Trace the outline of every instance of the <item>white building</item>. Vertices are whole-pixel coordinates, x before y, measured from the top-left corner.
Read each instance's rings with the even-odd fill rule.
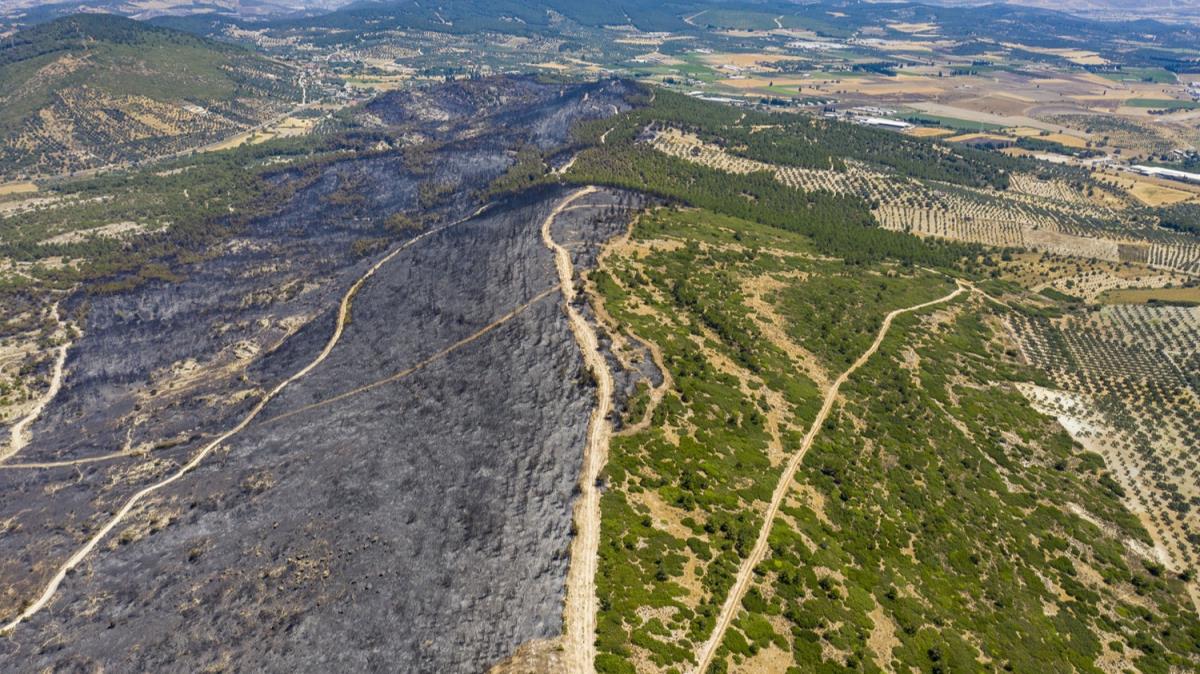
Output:
[[[1140,165],[1134,165],[1130,168],[1143,175],[1183,181],[1200,183],[1200,174],[1159,167]]]

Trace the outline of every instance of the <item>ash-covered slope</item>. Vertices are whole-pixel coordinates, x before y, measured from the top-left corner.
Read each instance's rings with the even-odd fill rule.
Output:
[[[388,150],[278,177],[298,189],[277,214],[256,221],[218,256],[188,269],[184,280],[100,298],[76,297],[64,309],[80,319],[85,335],[71,347],[63,389],[32,428],[32,443],[0,468],[0,622],[7,623],[38,597],[59,568],[140,489],[163,482],[205,446],[244,419],[266,392],[312,363],[331,338],[341,298],[352,284],[407,235],[387,227],[397,213],[422,220],[432,232],[390,258],[355,294],[344,332],[324,362],[276,396],[242,432],[220,445],[192,472],[146,496],[67,577],[44,609],[22,622],[0,645],[4,671],[103,667],[111,671],[195,671],[206,666],[266,671],[352,669],[477,672],[530,639],[558,634],[573,492],[592,393],[562,313],[552,258],[539,239],[540,222],[561,195],[555,189],[496,204],[472,219],[482,189],[510,165],[518,146],[560,144],[571,121],[627,108],[632,90],[619,82],[565,87],[508,81],[447,85],[446,100],[459,101],[468,87],[521,88],[521,106],[482,98],[434,120],[399,111],[389,129],[438,141],[422,151]],[[596,241],[623,228],[625,209],[603,206],[588,213]],[[422,103],[440,100],[436,90],[419,95]],[[630,197],[606,193],[597,198],[615,203]]]

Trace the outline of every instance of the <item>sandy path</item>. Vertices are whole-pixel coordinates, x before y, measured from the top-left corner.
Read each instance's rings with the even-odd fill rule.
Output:
[[[644,430],[651,424],[655,412],[668,390],[672,389],[674,385],[673,378],[664,361],[660,346],[631,332],[624,338],[641,344],[649,353],[662,378],[660,385],[650,389],[648,402],[644,413],[638,421],[613,433],[614,436],[631,435]],[[597,317],[613,337],[615,343],[621,337],[618,331],[619,323],[609,314],[603,301],[596,299],[593,308]],[[602,267],[615,246],[627,245],[632,235],[636,220],[631,220],[623,235],[603,248],[598,258],[597,267]],[[590,285],[590,292],[595,293],[595,287]],[[614,276],[614,282],[620,285]]]
[[[778,482],[767,510],[754,547],[749,555],[743,560],[733,585],[720,611],[712,634],[708,640],[702,644],[697,654],[699,664],[694,671],[702,674],[707,670],[728,628],[737,614],[742,600],[752,581],[753,571],[763,559],[767,551],[770,531],[783,501],[792,487],[795,475],[803,459],[836,401],[840,386],[877,351],[887,334],[894,319],[902,314],[915,311],[949,301],[967,290],[960,285],[956,290],[938,299],[890,312],[885,318],[873,343],[850,367],[837,378],[827,390],[822,407],[814,419],[798,450],[792,456]]]
[[[65,340],[62,344],[56,348],[55,362],[50,385],[42,398],[30,412],[11,427],[9,444],[6,450],[0,454],[0,465],[11,458],[27,445],[30,440],[29,426],[38,418],[45,408],[57,395],[61,387],[65,363],[70,342]],[[52,308],[52,312],[60,330],[64,330],[65,326],[59,315],[58,306],[56,301]]]
[[[573,166],[578,158],[578,153],[576,153],[560,168],[554,172],[558,175],[563,175],[569,171]]]
[[[571,546],[571,560],[568,572],[564,613],[565,632],[564,641],[568,671],[582,673],[592,671],[595,657],[594,639],[597,605],[595,584],[600,526],[600,495],[595,483],[606,460],[611,429],[607,418],[611,408],[613,381],[600,350],[596,332],[572,304],[575,298],[574,271],[569,252],[552,239],[552,226],[556,218],[576,200],[597,190],[590,186],[575,191],[562,201],[543,221],[540,234],[546,246],[553,251],[570,327],[586,365],[595,377],[597,402],[590,419],[579,485],[581,493],[575,504],[574,518],[576,533]]]
[[[403,251],[432,235],[476,216],[486,209],[486,205],[468,217],[421,234],[399,246],[371,266],[342,296],[333,332],[322,351],[306,366],[267,392],[239,423],[204,446],[185,464],[165,479],[150,485],[135,493],[85,544],[63,563],[35,601],[11,621],[0,627],[0,635],[11,633],[20,624],[43,609],[54,596],[67,574],[87,557],[107,535],[127,517],[137,504],[152,494],[177,481],[193,470],[216,448],[246,428],[274,397],[291,384],[307,375],[327,358],[342,336],[353,298],[365,283],[383,266]]]
[[[93,457],[71,460],[44,462],[33,462],[0,464],[0,470],[35,469],[45,469],[74,466],[100,462],[135,456],[136,454],[130,451],[121,451]]]
[[[662,382],[656,387],[650,389],[648,402],[641,419],[634,423],[623,428],[614,434],[618,436],[632,435],[647,429],[653,420],[654,414],[664,397],[666,392],[672,389],[674,385],[673,378],[665,365],[660,349],[657,344],[634,336],[633,338],[647,348],[655,365],[661,374]]]

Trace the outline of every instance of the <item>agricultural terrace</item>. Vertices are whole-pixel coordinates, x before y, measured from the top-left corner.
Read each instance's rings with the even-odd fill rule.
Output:
[[[1039,409],[1057,417],[1080,443],[1104,457],[1112,476],[1107,487],[1125,500],[1154,536],[1156,560],[1174,573],[1194,573],[1200,561],[1200,407],[1200,308],[1127,304],[1070,313],[1058,318],[1036,315],[1012,315],[1010,324],[1026,360],[1049,374],[1047,385],[1022,389]]]
[[[1179,234],[1154,225],[1118,194],[1080,174],[1043,164],[1008,175],[1006,189],[952,183],[941,180],[912,178],[862,160],[848,159],[833,167],[817,168],[769,163],[748,157],[749,152],[730,150],[682,129],[670,126],[655,128],[648,142],[660,153],[732,174],[768,173],[784,185],[803,192],[821,191],[858,197],[871,204],[871,212],[882,228],[924,236],[1002,247],[1013,247],[1114,262],[1138,262],[1166,270],[1200,273],[1200,243],[1194,236]]]

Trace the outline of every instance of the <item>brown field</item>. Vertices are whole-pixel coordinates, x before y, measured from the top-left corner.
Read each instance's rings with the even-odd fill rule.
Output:
[[[1028,137],[1039,138],[1046,141],[1055,142],[1068,147],[1079,148],[1087,148],[1087,140],[1074,135],[1059,133],[1054,133],[1047,135],[1042,135],[1043,131],[1039,129],[1028,127],[1018,127],[1011,132],[1018,137]]]
[[[827,93],[841,93],[883,97],[897,96],[938,98],[946,93],[946,86],[935,78],[917,76],[879,77],[847,77],[834,73],[814,74],[818,76],[801,78],[791,75],[784,77],[744,77],[722,80],[721,84],[737,89],[757,89],[767,87],[772,81],[778,86],[800,86]]]
[[[1104,303],[1111,304],[1142,304],[1154,300],[1165,302],[1179,302],[1200,305],[1200,288],[1136,288],[1112,290],[1107,291],[1100,296],[1099,300]]]
[[[638,55],[636,59],[661,65],[671,66],[685,64],[683,60],[667,55],[656,50]],[[554,62],[555,65],[561,65],[566,68],[568,65]]]
[[[1103,65],[1109,62],[1095,52],[1088,50],[1060,48],[1050,48],[1034,47],[1017,43],[1003,43],[1007,47],[1037,53],[1058,56],[1080,65]]]
[[[809,85],[814,84],[811,80],[792,78],[793,77],[781,78],[770,78],[745,77],[741,78],[720,80],[720,84],[735,89],[744,90],[766,88],[773,83],[776,87],[791,87]]]
[[[908,135],[916,137],[921,137],[925,138],[938,137],[955,134],[954,130],[941,127],[913,127],[904,131]]]
[[[1012,141],[1009,137],[1004,135],[988,133],[967,133],[943,139],[949,142],[957,142],[980,141],[988,140],[991,141]]]
[[[921,102],[910,105],[915,108],[934,115],[952,117],[969,121],[993,124],[1009,127],[1016,127],[1027,126],[1059,133],[1066,133],[1070,130],[1060,125],[1045,122],[1022,115],[1002,115],[980,112],[959,106],[930,102]]]
[[[896,40],[876,39],[871,42],[871,46],[875,47],[884,51],[893,52],[920,52],[925,53],[933,51],[935,47],[939,46],[938,43],[932,42],[908,40]]]
[[[954,104],[963,108],[983,113],[988,113],[1007,116],[1017,116],[1024,115],[1026,110],[1035,102],[1031,99],[1014,94],[1001,94],[997,93],[970,99],[956,100]]]
[[[1087,141],[1079,137],[1066,134],[1051,134],[1042,138],[1045,140],[1055,142],[1068,147],[1083,148],[1087,148]]]
[[[10,183],[0,184],[0,196],[5,196],[17,194],[35,193],[38,189],[37,185],[31,182],[12,182]]]
[[[702,60],[706,63],[713,66],[730,65],[745,69],[750,68],[763,68],[765,64],[787,61],[802,61],[806,59],[800,56],[765,52],[751,52],[747,53],[720,53],[705,55]]]
[[[1174,204],[1190,199],[1195,195],[1189,192],[1147,181],[1136,181],[1128,191],[1137,199],[1148,206],[1157,206]]]

